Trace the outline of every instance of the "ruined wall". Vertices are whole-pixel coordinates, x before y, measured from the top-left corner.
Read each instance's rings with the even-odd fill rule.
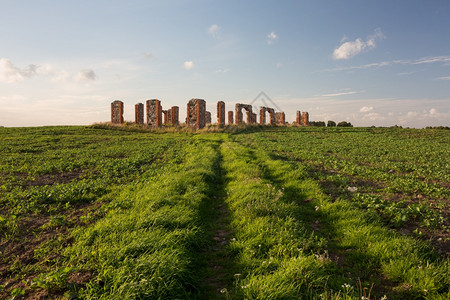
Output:
[[[242,109],[245,109],[247,114],[247,124],[252,124],[253,122],[253,118],[252,105],[242,104],[237,103],[235,106],[235,113],[236,117],[235,121],[237,125],[242,124],[243,122],[243,118]],[[255,118],[255,123],[256,121],[256,116]]]
[[[228,123],[229,125],[233,125],[234,124],[233,111],[228,111]]]
[[[260,124],[266,124],[266,112],[270,113],[269,114],[269,124],[274,125],[275,123],[275,112],[273,108],[263,107],[261,107],[260,110]]]
[[[147,125],[153,127],[161,127],[162,125],[162,110],[161,101],[157,99],[146,100],[147,120]]]
[[[187,113],[186,122],[187,126],[192,127],[199,129],[203,128],[205,126],[206,104],[205,100],[201,99],[192,99],[188,102],[187,107]]]
[[[302,122],[301,115],[301,111],[297,111],[296,114],[296,125],[300,126]]]
[[[283,112],[276,112],[275,115],[275,123],[278,125],[285,125],[285,113]]]
[[[144,123],[144,105],[142,103],[139,103],[135,104],[135,123],[138,124],[143,125]]]
[[[116,124],[123,124],[124,122],[123,116],[124,110],[124,106],[123,102],[119,100],[116,100],[111,103],[111,123]]]
[[[171,125],[176,126],[180,125],[179,124],[179,107],[177,106],[172,106],[170,110],[170,119]]]
[[[163,124],[165,125],[169,124],[169,121],[168,110],[162,110],[163,120]]]
[[[309,124],[309,113],[307,112],[303,112],[301,116],[301,126],[308,126]]]
[[[220,127],[223,127],[225,124],[225,104],[223,101],[219,101],[217,104],[217,122]]]
[[[211,112],[207,111],[205,113],[205,123],[207,124],[211,124],[212,120]]]

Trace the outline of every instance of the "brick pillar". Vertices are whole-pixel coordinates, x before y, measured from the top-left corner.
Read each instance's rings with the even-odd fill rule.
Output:
[[[285,114],[286,113],[282,112],[280,114],[280,125],[285,125]]]
[[[233,111],[228,111],[228,123],[229,125],[233,125],[234,122],[233,117]]]
[[[162,110],[163,120],[163,124],[166,125],[170,122],[169,121],[168,110]]]
[[[187,126],[196,127],[194,128],[200,129],[204,127],[205,126],[206,104],[205,100],[201,99],[192,99],[188,102],[187,107],[187,116],[186,120]]]
[[[207,111],[205,113],[205,124],[211,124],[212,120],[211,112]]]
[[[123,116],[124,110],[124,106],[123,102],[119,100],[116,100],[111,103],[111,123],[116,124],[123,124],[124,122]]]
[[[235,121],[236,125],[237,125],[241,124],[243,120],[241,119],[243,119],[241,104],[237,103],[235,106]]]
[[[307,112],[303,112],[301,118],[302,122],[302,126],[308,126],[309,124],[309,113]]]
[[[145,124],[144,123],[144,105],[142,103],[139,103],[135,104],[135,123],[141,125]]]
[[[171,113],[171,117],[170,121],[173,126],[178,126],[179,124],[179,108],[178,106],[174,106],[170,108]]]
[[[266,114],[265,116],[266,109],[265,107],[261,107],[260,110],[260,124],[264,125],[266,122]]]
[[[225,124],[225,104],[223,101],[219,101],[217,104],[217,122],[219,126],[219,127],[223,127]]]
[[[251,113],[252,115],[252,124],[257,124],[257,114],[255,113]]]
[[[162,125],[162,110],[161,101],[157,99],[146,100],[147,120],[147,125],[153,127],[161,127]]]
[[[296,114],[296,122],[297,126],[301,126],[301,121],[302,123],[301,118],[301,111],[297,111]]]

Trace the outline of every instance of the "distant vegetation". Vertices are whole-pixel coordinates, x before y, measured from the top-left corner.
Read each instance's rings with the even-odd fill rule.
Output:
[[[118,127],[103,125],[82,127],[0,128],[0,161],[0,298],[131,299],[387,299],[448,299],[450,295],[449,225],[450,173],[450,132],[446,130],[387,128],[352,128],[350,123],[329,121],[318,127],[210,127],[197,131],[167,129],[149,130],[130,124]]]

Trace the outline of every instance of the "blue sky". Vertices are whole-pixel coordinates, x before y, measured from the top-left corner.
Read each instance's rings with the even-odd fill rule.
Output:
[[[180,118],[184,120],[187,101],[192,98],[203,98],[214,117],[217,100],[225,101],[227,110],[233,110],[235,103],[250,103],[262,90],[286,113],[288,122],[294,120],[296,110],[309,112],[311,121],[349,121],[356,126],[391,126],[396,124],[409,127],[450,126],[450,1],[419,1],[411,0],[383,1],[213,1],[207,0],[169,1],[43,1],[0,1],[0,126],[23,126],[88,124],[110,120],[110,102],[120,98],[125,104],[125,120],[133,120],[135,103],[155,98],[160,99],[165,109],[177,104],[180,108]]]

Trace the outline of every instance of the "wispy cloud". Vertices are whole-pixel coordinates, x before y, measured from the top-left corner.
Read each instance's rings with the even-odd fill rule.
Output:
[[[214,72],[216,73],[225,73],[229,72],[229,69],[227,68],[223,69],[219,69]]]
[[[368,112],[373,110],[373,107],[372,106],[368,107],[369,106],[365,106],[361,108],[360,111],[361,112]]]
[[[347,92],[344,92],[332,93],[320,95],[323,97],[334,97],[348,95],[356,94],[358,92],[354,91],[345,91]]]
[[[450,76],[446,76],[448,77],[439,77],[435,79],[439,80],[450,80]]]
[[[218,38],[218,33],[219,35],[220,27],[216,24],[214,24],[210,26],[208,30],[208,34],[209,34],[214,38]]]
[[[26,69],[21,69],[15,66],[10,60],[1,57],[0,62],[0,82],[10,83],[21,82],[26,78],[30,78],[38,74],[38,65],[30,64]]]
[[[334,50],[333,54],[333,58],[336,60],[344,59],[348,59],[364,51],[370,50],[376,47],[376,42],[386,37],[383,34],[380,29],[376,29],[374,34],[368,37],[366,41],[363,41],[360,37],[353,41],[348,41],[344,42],[346,39],[343,40],[341,45]]]
[[[270,33],[266,36],[267,40],[266,40],[269,45],[273,43],[278,37],[273,30],[271,33]]]
[[[416,65],[421,64],[444,63],[445,64],[450,62],[450,56],[437,56],[433,57],[426,57],[413,60],[398,60],[378,62],[362,65],[343,67],[338,67],[329,69],[325,69],[326,72],[346,71],[362,69],[367,69],[378,68],[396,65]],[[400,73],[397,75],[404,75],[411,74],[414,72],[409,72],[405,73]],[[442,77],[445,78],[447,77]]]
[[[184,69],[189,70],[193,68],[194,66],[194,62],[192,61],[185,61],[183,65]]]
[[[91,82],[96,80],[97,79],[97,75],[95,73],[92,69],[83,69],[85,70],[80,70],[74,77],[74,81],[79,82]]]

